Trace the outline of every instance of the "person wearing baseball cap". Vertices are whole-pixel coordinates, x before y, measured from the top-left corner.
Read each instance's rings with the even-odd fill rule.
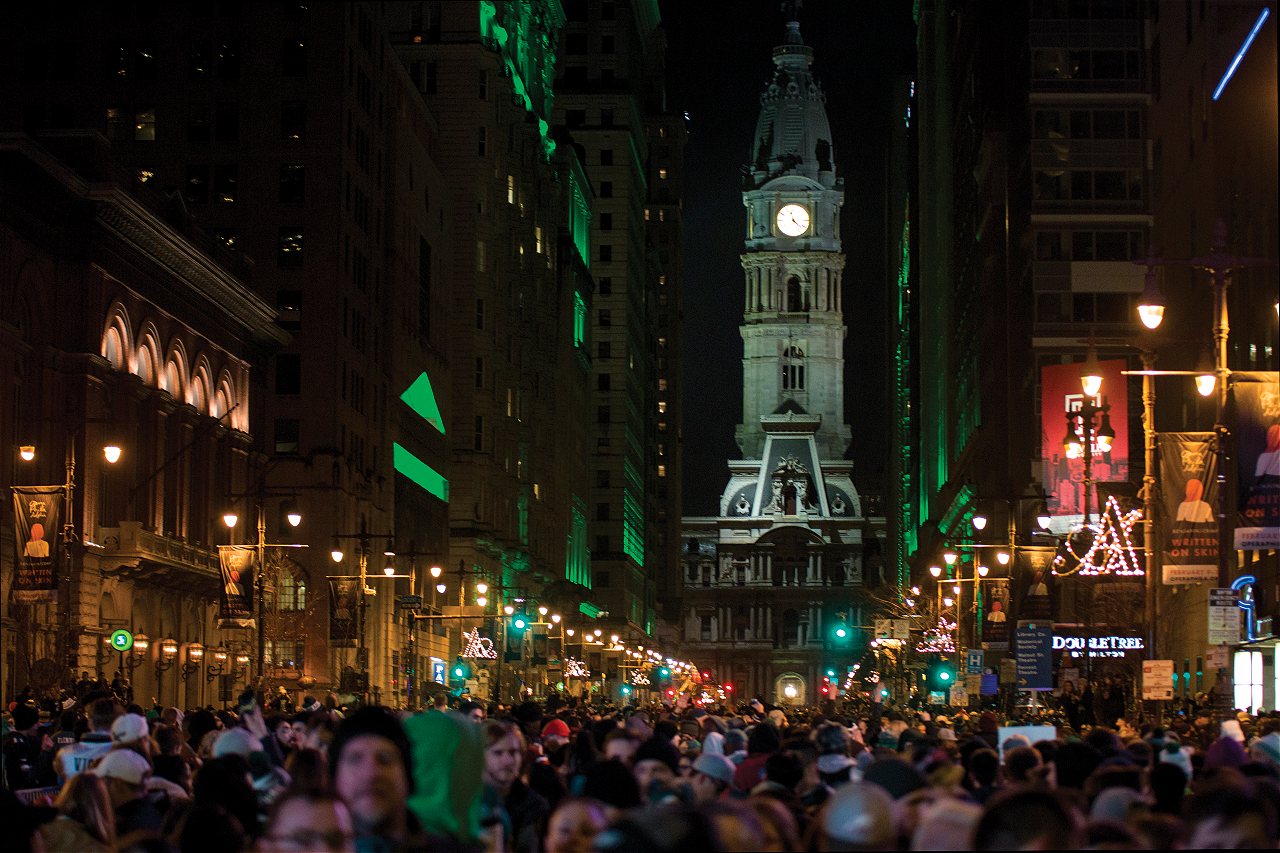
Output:
[[[160,832],[164,821],[164,815],[152,797],[148,796],[147,786],[153,772],[149,761],[133,749],[117,747],[108,752],[88,771],[104,780],[112,808],[115,814],[117,838],[123,837],[135,831]]]
[[[693,763],[688,780],[695,806],[702,806],[720,799],[732,784],[735,765],[723,755],[702,753]]]
[[[150,732],[147,720],[139,714],[126,713],[118,717],[113,722],[110,730],[113,746],[133,746],[144,740],[149,739]]]

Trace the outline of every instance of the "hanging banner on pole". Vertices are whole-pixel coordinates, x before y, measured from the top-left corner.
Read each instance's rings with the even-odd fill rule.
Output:
[[[1239,550],[1268,550],[1280,548],[1280,382],[1238,382],[1231,388],[1235,410],[1235,429],[1239,516],[1235,528],[1234,547]]]
[[[329,645],[334,648],[352,648],[356,646],[357,634],[357,612],[359,600],[358,576],[349,578],[329,578]]]
[[[256,624],[254,616],[254,586],[257,550],[256,546],[246,545],[218,546],[222,583],[222,593],[219,600],[218,628],[253,628]]]
[[[983,649],[990,651],[1008,651],[1010,635],[1008,623],[1009,603],[1009,579],[995,579],[983,582],[983,589],[987,603],[987,612],[982,626]]]
[[[13,487],[16,570],[12,587],[14,601],[21,603],[52,602],[56,600],[59,574],[57,568],[62,552],[61,534],[65,495],[63,486],[43,486],[39,487]]]
[[[1160,471],[1163,500],[1159,523],[1162,558],[1162,582],[1167,585],[1187,584],[1218,580],[1218,530],[1214,508],[1217,497],[1217,459],[1213,447],[1214,434],[1209,432],[1159,433]]]

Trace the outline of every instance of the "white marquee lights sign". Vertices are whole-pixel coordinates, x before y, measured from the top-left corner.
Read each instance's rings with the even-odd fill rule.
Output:
[[[1052,647],[1054,651],[1062,651],[1075,658],[1087,656],[1093,658],[1122,658],[1128,652],[1145,650],[1144,638],[1139,637],[1108,635],[1091,637],[1073,636],[1055,634],[1052,639]]]

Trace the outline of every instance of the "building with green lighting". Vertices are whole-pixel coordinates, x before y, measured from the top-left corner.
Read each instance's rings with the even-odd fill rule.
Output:
[[[588,457],[591,473],[587,512],[594,598],[608,613],[609,626],[627,642],[646,642],[658,628],[658,590],[670,590],[678,544],[679,490],[679,383],[678,350],[680,271],[679,174],[685,133],[681,119],[666,112],[662,81],[664,44],[656,0],[579,0],[565,3],[566,19],[557,70],[554,123],[580,156],[594,191],[589,263],[596,286],[590,317],[592,412]]]
[[[392,28],[395,48],[426,102],[445,128],[435,152],[449,183],[440,205],[452,231],[445,253],[451,304],[448,356],[452,371],[448,422],[452,483],[443,605],[496,631],[498,607],[517,598],[535,600],[568,615],[595,600],[589,533],[590,388],[593,332],[590,317],[596,297],[591,271],[596,196],[580,150],[552,129],[565,14],[559,1],[524,2],[404,3]],[[473,627],[462,619],[451,624],[454,648],[461,648],[459,630]],[[474,583],[483,580],[492,587],[483,607]]]
[[[866,652],[873,604],[867,590],[880,584],[879,561],[886,520],[867,515],[846,454],[851,438],[844,402],[844,299],[861,283],[846,274],[840,234],[840,211],[845,199],[823,93],[812,71],[813,51],[802,41],[798,21],[792,20],[773,54],[774,74],[764,93],[743,189],[744,228],[743,411],[735,436],[743,458],[728,461],[730,475],[716,517],[686,517],[683,521],[681,626],[684,652],[742,694],[781,704],[818,704],[830,669],[842,677]]]

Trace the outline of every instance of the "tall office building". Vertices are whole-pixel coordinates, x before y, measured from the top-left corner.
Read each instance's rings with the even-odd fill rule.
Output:
[[[589,314],[593,298],[590,246],[593,193],[578,152],[552,128],[558,51],[565,14],[557,0],[531,3],[408,3],[398,5],[391,36],[412,80],[448,132],[438,150],[438,162],[450,180],[440,203],[452,232],[442,253],[451,276],[452,319],[447,353],[453,373],[453,405],[448,415],[454,489],[450,503],[450,542],[440,602],[477,618],[536,603],[571,619],[596,613],[588,522],[590,429],[587,413],[591,366]]]
[[[588,507],[595,595],[620,636],[633,639],[654,634],[658,587],[668,571],[674,542],[673,514],[678,513],[674,483],[679,481],[678,371],[674,368],[679,286],[678,188],[684,128],[666,110],[661,87],[662,38],[657,4],[651,0],[566,2],[562,62],[557,69],[555,116],[581,155],[595,195],[591,245],[596,294],[592,317],[594,431],[589,451],[592,485]]]
[[[324,684],[359,690],[368,671],[370,690],[385,702],[404,701],[409,686],[399,653],[409,645],[408,631],[393,608],[394,592],[408,593],[406,580],[382,579],[386,550],[445,554],[447,482],[443,410],[447,406],[448,298],[440,259],[450,227],[447,194],[433,154],[442,132],[386,40],[380,4],[139,4],[6,10],[5,75],[23,83],[4,104],[3,124],[30,130],[89,127],[110,139],[112,157],[129,166],[138,182],[175,194],[198,225],[253,262],[252,286],[273,307],[291,340],[270,362],[256,365],[254,377],[265,393],[252,413],[259,442],[249,478],[222,497],[239,512],[239,525],[219,541],[255,542],[255,507],[262,505],[267,541],[305,544],[309,548],[274,552],[272,565],[279,589],[269,591],[267,675],[297,695]],[[333,600],[325,576],[357,574],[361,564],[380,579],[367,584],[374,595],[357,595],[358,630],[335,629],[330,611],[350,605]],[[304,519],[296,531],[278,520],[283,500],[296,500]],[[213,539],[190,540],[178,529],[156,529],[160,536],[210,549]],[[444,658],[444,641],[428,640],[422,652]],[[335,535],[344,555],[339,564],[328,558]],[[65,40],[72,21],[77,34],[73,50]]]

